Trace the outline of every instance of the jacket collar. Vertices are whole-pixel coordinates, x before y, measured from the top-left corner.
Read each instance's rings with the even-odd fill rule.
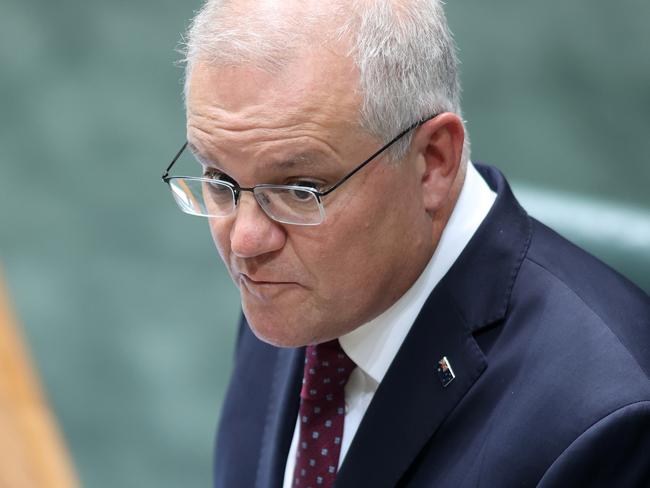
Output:
[[[515,198],[509,185],[500,171],[493,167],[481,165],[475,165],[488,184],[497,194],[497,198],[490,212],[445,278],[444,286],[452,296],[469,330],[474,333],[504,318],[509,305],[511,293],[521,265],[529,247],[532,234],[532,221],[528,215]]]

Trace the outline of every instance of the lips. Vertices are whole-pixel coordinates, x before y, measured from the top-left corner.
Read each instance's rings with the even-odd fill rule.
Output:
[[[276,285],[289,284],[295,284],[295,282],[287,281],[278,281],[280,280],[262,278],[257,276],[254,278],[244,273],[240,273],[240,277],[250,283],[256,285],[273,285],[278,284]]]
[[[248,296],[260,301],[270,301],[277,298],[284,293],[295,289],[300,286],[294,282],[278,281],[272,281],[265,277],[265,281],[258,277],[254,279],[243,273],[239,273],[239,286],[242,297]]]

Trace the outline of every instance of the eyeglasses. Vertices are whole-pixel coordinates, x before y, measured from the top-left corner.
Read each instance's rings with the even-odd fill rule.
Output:
[[[237,182],[207,177],[169,176],[169,172],[189,145],[185,142],[162,175],[162,180],[169,185],[174,199],[181,210],[187,214],[208,217],[224,217],[233,214],[239,202],[242,192],[251,192],[266,215],[273,220],[284,224],[314,226],[322,223],[325,218],[325,210],[322,199],[338,188],[346,181],[407,134],[429,120],[435,118],[437,114],[418,121],[410,126],[356,167],[327,190],[321,191],[307,185],[289,185],[259,184],[252,187],[240,187]]]

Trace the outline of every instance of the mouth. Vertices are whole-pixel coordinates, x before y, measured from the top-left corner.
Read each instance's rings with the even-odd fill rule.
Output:
[[[255,285],[272,285],[276,284],[280,285],[285,284],[295,284],[295,282],[289,281],[283,281],[271,279],[263,279],[259,277],[254,278],[244,273],[239,273],[240,280]]]
[[[282,281],[256,278],[255,279],[243,273],[239,273],[239,278],[240,290],[245,291],[254,296],[260,299],[269,299],[274,298],[279,294],[292,288],[299,286],[298,283],[289,281]]]

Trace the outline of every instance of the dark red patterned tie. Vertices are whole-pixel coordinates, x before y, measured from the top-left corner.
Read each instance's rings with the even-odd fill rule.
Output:
[[[304,488],[312,488],[331,487],[336,477],[338,466],[344,422],[345,410],[344,387],[355,365],[342,349],[338,339],[324,343],[307,347],[299,412],[300,416],[300,428],[299,443],[297,447],[293,486]]]

